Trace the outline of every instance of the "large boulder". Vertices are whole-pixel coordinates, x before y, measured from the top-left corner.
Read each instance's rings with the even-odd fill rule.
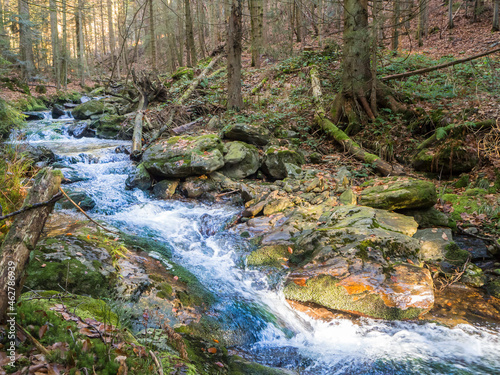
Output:
[[[101,100],[91,100],[79,105],[73,109],[72,113],[74,118],[78,120],[82,120],[89,119],[91,116],[103,114],[105,110],[105,102]]]
[[[52,116],[52,118],[56,119],[61,117],[65,115],[66,113],[66,112],[63,106],[59,104],[54,104],[54,105],[51,112]]]
[[[241,179],[249,176],[255,173],[260,166],[259,153],[257,147],[241,142],[236,141],[234,142],[230,142],[226,144],[228,151],[224,158],[225,165],[221,172],[228,177],[236,179]]]
[[[260,146],[266,145],[269,141],[270,134],[268,130],[263,127],[257,125],[253,125],[242,123],[237,123],[229,126],[224,132],[224,138],[233,140],[237,140],[249,143]]]
[[[421,245],[421,258],[426,261],[442,261],[446,259],[446,254],[448,250],[448,246],[452,243],[452,231],[448,228],[429,228],[418,230],[414,237],[420,241]]]
[[[182,178],[190,176],[201,175],[209,173],[224,167],[223,145],[219,137],[215,135],[203,135],[196,137],[182,136],[172,137],[165,141],[160,141],[152,145],[144,152],[143,159],[143,163],[146,169],[153,175],[162,178]]]
[[[413,319],[432,309],[434,299],[432,279],[428,270],[420,267],[420,242],[411,237],[417,230],[417,224],[412,218],[399,214],[361,206],[349,205],[334,207],[328,215],[322,214],[324,225],[306,230],[294,238],[293,254],[288,254],[290,262],[301,265],[290,273],[285,284],[284,293],[286,298],[297,301],[315,303],[327,308],[376,318],[393,319]]]
[[[118,115],[106,114],[100,118],[97,127],[97,137],[105,139],[124,139],[128,140],[132,138],[133,128],[126,120],[125,116]]]
[[[300,166],[306,162],[301,152],[283,147],[271,147],[266,150],[263,162],[262,169],[266,175],[275,179],[283,179],[287,177],[291,168],[286,165],[296,166]]]
[[[179,180],[162,180],[155,184],[153,188],[153,195],[158,199],[170,199],[174,195],[177,188],[179,184]]]
[[[361,192],[358,204],[375,208],[390,210],[424,208],[432,207],[437,201],[437,196],[435,187],[433,183],[429,181],[421,180],[410,178],[385,178],[372,181],[373,186],[369,187]]]

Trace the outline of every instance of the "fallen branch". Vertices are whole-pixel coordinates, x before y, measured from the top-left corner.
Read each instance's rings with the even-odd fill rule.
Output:
[[[64,196],[60,193],[58,193],[55,195],[50,199],[44,202],[37,203],[30,205],[28,205],[24,207],[19,210],[0,217],[0,221],[1,221],[14,216],[30,210],[49,205],[54,203],[61,199]]]
[[[496,49],[476,55],[461,59],[431,67],[420,69],[413,71],[391,75],[380,78],[380,81],[385,81],[404,78],[411,76],[430,72],[436,70],[459,64],[489,55],[498,52],[500,52],[500,48],[496,48]]]
[[[72,200],[64,190],[60,187],[59,188],[59,189],[62,193],[79,211],[85,215],[88,219],[99,227],[111,233],[118,234],[119,234],[119,232],[113,231],[105,227],[94,220],[76,203]]]
[[[321,86],[318,74],[317,68],[313,67],[310,72],[312,89],[314,100],[316,103],[316,112],[315,119],[318,124],[327,135],[342,145],[347,152],[363,162],[371,164],[384,176],[393,175],[400,175],[404,174],[402,166],[398,165],[399,164],[392,165],[377,156],[366,151],[329,120],[326,117],[326,113],[321,102],[322,96]]]
[[[176,134],[176,135],[184,132],[188,130],[193,126],[199,122],[204,118],[202,116],[194,121],[188,123],[174,128],[170,131],[172,131],[172,133]]]
[[[16,301],[21,293],[23,287],[25,276],[25,268],[28,263],[31,252],[35,247],[48,217],[53,208],[53,204],[48,204],[22,213],[17,217],[4,240],[0,250],[0,322],[5,322],[9,314],[14,311]],[[25,206],[30,206],[41,201],[47,201],[56,194],[61,183],[62,175],[59,170],[43,169],[36,176],[34,182],[24,203]]]
[[[258,93],[262,88],[268,80],[268,77],[266,77],[257,85],[251,90],[251,95],[254,95]]]
[[[183,95],[177,100],[172,104],[175,106],[181,106],[189,97],[194,91],[201,81],[205,78],[207,74],[215,65],[221,57],[223,55],[218,55],[212,59],[212,60],[208,65],[196,79],[191,83],[189,87]],[[163,133],[171,127],[175,114],[175,109],[172,109],[168,117],[167,121],[152,137],[148,143],[152,143],[158,139]]]
[[[39,352],[45,356],[49,355],[51,353],[37,340],[25,329],[19,324],[16,322],[15,324],[18,329],[32,342]]]
[[[153,359],[156,366],[158,370],[158,374],[160,375],[164,375],[163,368],[161,364],[161,363],[156,356],[153,351],[150,350],[149,353]]]
[[[459,124],[451,124],[444,127],[437,129],[442,129],[441,131],[446,133],[447,135],[449,131],[465,128],[472,127],[479,131],[492,127],[496,124],[496,120],[490,119],[492,120],[487,120],[474,123],[468,122],[463,123]],[[421,150],[430,146],[443,137],[437,138],[437,131],[428,138],[418,145],[417,150]]]

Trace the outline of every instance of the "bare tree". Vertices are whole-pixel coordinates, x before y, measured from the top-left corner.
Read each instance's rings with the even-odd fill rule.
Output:
[[[227,41],[227,61],[228,83],[228,97],[227,108],[238,111],[242,109],[243,105],[243,102],[241,90],[241,63],[242,41],[242,0],[232,0],[231,9],[228,26]]]

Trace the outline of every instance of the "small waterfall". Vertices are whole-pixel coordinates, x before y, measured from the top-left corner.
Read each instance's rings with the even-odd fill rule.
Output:
[[[232,332],[233,350],[239,354],[264,364],[291,369],[303,374],[485,374],[500,373],[500,327],[460,325],[454,328],[449,328],[432,323],[404,322],[392,322],[364,319],[355,322],[339,319],[328,322],[316,320],[291,308],[285,300],[278,285],[272,284],[263,272],[246,268],[243,259],[252,249],[244,239],[221,229],[239,211],[238,207],[176,201],[157,201],[140,190],[128,191],[124,190],[124,182],[132,167],[127,155],[115,152],[115,147],[128,143],[123,141],[113,141],[91,138],[73,139],[63,132],[53,127],[54,121],[42,121],[33,124],[33,128],[41,131],[45,138],[38,139],[26,137],[30,143],[42,144],[56,152],[59,160],[85,179],[72,185],[85,190],[97,204],[90,214],[97,218],[110,222],[122,230],[164,242],[172,249],[173,260],[190,270],[217,298],[211,313],[227,332]]]

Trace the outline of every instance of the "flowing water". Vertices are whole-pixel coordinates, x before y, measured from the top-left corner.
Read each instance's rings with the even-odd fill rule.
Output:
[[[217,317],[227,332],[231,332],[235,352],[259,363],[288,369],[301,374],[500,374],[500,330],[498,326],[482,326],[460,325],[452,329],[432,323],[393,322],[365,319],[355,322],[338,318],[329,322],[315,320],[290,308],[277,285],[271,285],[267,277],[259,271],[246,269],[242,260],[250,246],[238,236],[220,229],[240,210],[235,206],[175,201],[159,201],[138,190],[128,191],[124,190],[124,182],[132,167],[127,155],[114,152],[118,145],[127,145],[127,141],[111,141],[92,138],[73,139],[64,130],[73,119],[52,120],[48,114],[45,120],[30,123],[30,134],[25,134],[23,142],[50,147],[56,154],[60,162],[73,169],[84,180],[70,185],[86,190],[97,204],[90,213],[93,217],[109,222],[122,230],[164,242],[171,248],[173,260],[190,270],[219,299],[210,315]],[[212,230],[207,231],[207,224]]]

